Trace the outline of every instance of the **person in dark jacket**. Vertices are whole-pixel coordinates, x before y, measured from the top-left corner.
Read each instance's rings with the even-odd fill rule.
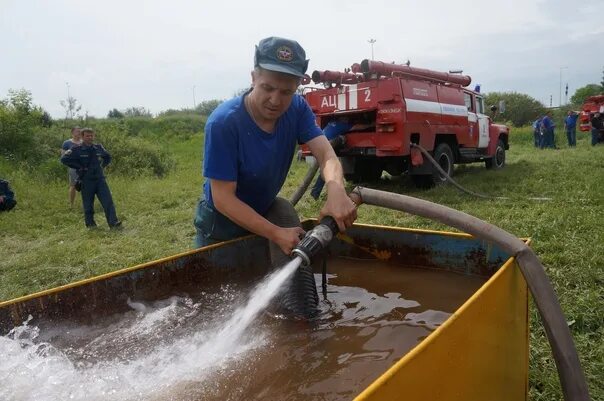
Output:
[[[8,181],[0,179],[0,211],[8,211],[12,209],[16,206],[17,202],[14,198],[15,197],[14,193],[11,189]]]
[[[604,132],[604,120],[602,117],[601,113],[594,113],[590,119],[591,127],[591,145],[594,146],[599,143],[603,139],[601,137]]]
[[[67,166],[76,170],[81,184],[81,194],[85,217],[85,223],[87,227],[97,227],[94,218],[94,199],[95,195],[99,200],[104,210],[108,225],[112,228],[120,227],[122,223],[118,220],[110,190],[105,179],[103,168],[107,166],[111,161],[111,157],[101,144],[94,144],[95,132],[89,128],[85,128],[81,130],[83,140],[81,145],[67,150],[61,158],[61,162]]]

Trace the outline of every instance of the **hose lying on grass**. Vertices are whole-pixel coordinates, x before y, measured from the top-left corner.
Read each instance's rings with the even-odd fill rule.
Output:
[[[458,189],[463,192],[469,195],[485,199],[491,199],[508,200],[511,198],[505,197],[488,195],[471,191],[463,187],[447,174],[438,163],[424,148],[417,144],[411,143],[411,146],[416,148],[430,161],[440,174],[444,176],[446,180]],[[553,199],[544,197],[530,197],[526,199],[540,201],[548,201]]]

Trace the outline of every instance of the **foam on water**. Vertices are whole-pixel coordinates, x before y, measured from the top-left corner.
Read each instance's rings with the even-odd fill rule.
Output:
[[[189,381],[199,382],[228,365],[231,361],[245,357],[248,352],[266,343],[266,334],[261,331],[246,331],[277,294],[299,265],[300,261],[298,258],[271,274],[254,289],[246,305],[236,310],[226,322],[224,316],[208,324],[199,313],[200,306],[188,299],[173,297],[150,306],[129,300],[133,319],[117,321],[108,327],[89,327],[57,328],[54,333],[41,333],[39,328],[26,323],[13,329],[8,335],[0,338],[0,400],[34,400],[38,401],[65,400],[120,400],[165,399],[175,385]],[[54,336],[93,337],[80,349],[59,349],[43,339]],[[109,358],[94,354],[95,346],[107,348],[107,344],[115,344],[115,355]],[[172,328],[197,318],[200,325],[194,330],[185,330],[180,335]],[[222,311],[223,316],[230,312]]]

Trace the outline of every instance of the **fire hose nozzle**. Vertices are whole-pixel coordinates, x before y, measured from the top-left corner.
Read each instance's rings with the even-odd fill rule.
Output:
[[[338,232],[339,230],[338,226],[334,218],[330,216],[325,216],[320,222],[320,223],[311,230],[307,232],[303,239],[299,243],[292,251],[291,256],[293,257],[297,256],[301,258],[303,266],[308,266],[311,264],[311,260],[316,254],[327,246]]]

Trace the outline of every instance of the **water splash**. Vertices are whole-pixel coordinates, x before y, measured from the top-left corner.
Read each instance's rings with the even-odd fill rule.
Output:
[[[160,342],[146,354],[124,350],[111,359],[95,359],[94,352],[73,358],[73,350],[60,350],[45,341],[39,341],[40,330],[27,322],[11,331],[8,336],[0,337],[0,353],[2,360],[0,367],[0,399],[9,401],[100,400],[132,400],[165,399],[176,385],[190,381],[201,382],[233,361],[245,357],[247,352],[266,344],[266,333],[249,330],[256,318],[277,294],[302,261],[296,258],[285,266],[272,273],[253,290],[246,305],[236,310],[228,321],[202,325],[191,334],[163,339],[162,335],[170,336],[172,332],[165,330],[166,322],[178,322],[177,317],[183,313],[199,312],[200,305],[189,304],[181,298],[173,297],[157,306],[149,306],[139,302],[129,301],[135,319],[130,327],[125,327],[123,322],[112,329],[101,331],[97,326],[78,330],[99,335],[90,344],[100,343],[106,347],[108,342],[116,341],[127,348],[136,347],[136,343],[145,341],[147,334]],[[127,336],[119,341],[113,335]]]

